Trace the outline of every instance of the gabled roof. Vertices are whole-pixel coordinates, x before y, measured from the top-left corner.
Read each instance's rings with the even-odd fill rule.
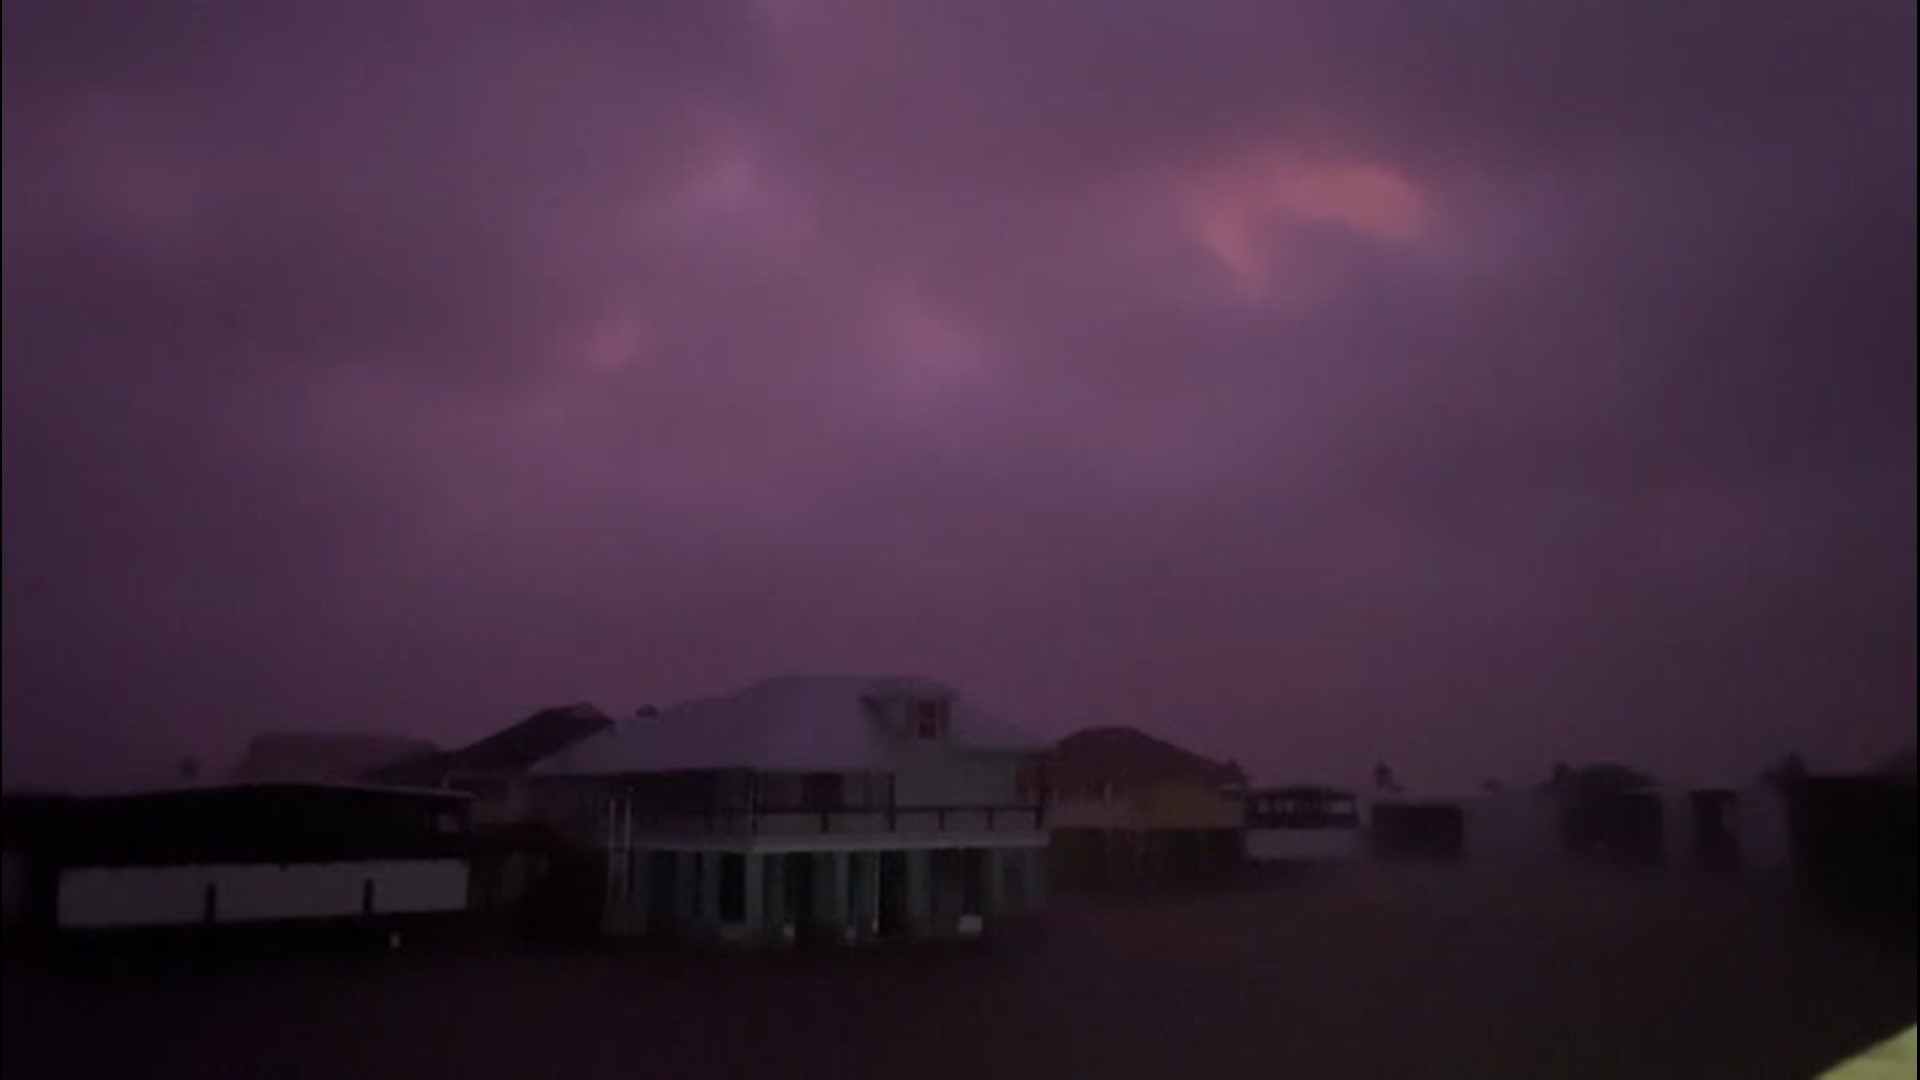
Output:
[[[624,721],[553,756],[533,771],[542,774],[608,774],[737,768],[791,771],[882,771],[894,768],[906,755],[925,749],[888,725],[876,703],[898,695],[937,697],[949,702],[948,737],[943,747],[960,751],[1040,750],[1045,743],[990,714],[947,685],[924,679],[845,676],[792,676],[765,680],[731,695],[693,701],[663,710],[656,716]]]
[[[369,778],[380,782],[437,784],[452,776],[496,775],[521,773],[565,748],[612,726],[612,721],[591,704],[581,703],[542,710],[518,723],[454,751],[424,753],[372,772]]]
[[[1047,772],[1049,785],[1063,791],[1086,791],[1110,784],[1118,788],[1138,788],[1161,783],[1188,783],[1218,786],[1245,784],[1244,772],[1231,762],[1218,762],[1131,727],[1099,727],[1077,732],[1060,741],[1048,755]]]

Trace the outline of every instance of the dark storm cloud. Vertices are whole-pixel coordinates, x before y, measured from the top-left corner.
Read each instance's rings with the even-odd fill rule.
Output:
[[[417,6],[93,10],[87,5],[10,5],[5,21],[6,730],[10,768],[79,769],[83,731],[217,754],[259,726],[394,727],[456,738],[553,699],[595,695],[611,707],[714,690],[779,669],[926,670],[965,683],[1051,730],[1095,722],[1143,723],[1274,774],[1355,769],[1382,752],[1436,778],[1529,772],[1556,756],[1617,755],[1676,770],[1741,770],[1793,744],[1843,760],[1893,742],[1914,701],[1914,80],[1912,12],[1889,4],[1588,6],[877,4]]]

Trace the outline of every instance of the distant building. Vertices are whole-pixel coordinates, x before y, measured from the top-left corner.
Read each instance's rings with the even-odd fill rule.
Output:
[[[1293,785],[1249,790],[1243,796],[1246,856],[1250,862],[1261,864],[1345,861],[1364,853],[1364,834],[1360,801],[1356,792],[1314,785]]]
[[[325,784],[262,783],[186,787],[115,795],[9,797],[4,812],[9,883],[9,925],[65,933],[331,924],[369,928],[459,916],[468,906],[465,798],[455,793]]]
[[[1046,765],[1053,864],[1062,887],[1106,888],[1213,879],[1234,873],[1243,862],[1243,772],[1234,764],[1217,762],[1132,728],[1108,727],[1081,731],[1060,741],[1047,755]]]
[[[1044,812],[1034,767],[1040,744],[941,683],[907,678],[791,677],[766,680],[729,696],[692,702],[620,724],[567,748],[533,770],[539,782],[568,790],[599,806],[599,846],[606,862],[603,928],[612,935],[757,945],[858,942],[892,938],[974,936],[1038,910],[1045,893]]]
[[[1693,782],[1656,787],[1643,794],[1659,801],[1662,845],[1658,861],[1675,868],[1783,870],[1789,865],[1788,804],[1777,784],[1762,782],[1730,783]]]
[[[1370,844],[1381,855],[1456,855],[1482,861],[1579,859],[1627,865],[1714,868],[1784,868],[1788,862],[1786,804],[1774,784],[1665,784],[1620,765],[1577,767],[1560,765],[1550,781],[1532,788],[1492,789],[1452,796],[1429,792],[1378,797],[1369,809]]]
[[[1577,857],[1625,864],[1710,869],[1782,869],[1788,864],[1787,805],[1777,784],[1768,782],[1708,782],[1697,778],[1682,782],[1663,782],[1616,764],[1560,770],[1544,790],[1560,816],[1563,850]]]

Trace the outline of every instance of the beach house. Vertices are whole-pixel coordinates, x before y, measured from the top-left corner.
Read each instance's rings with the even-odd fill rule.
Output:
[[[545,783],[566,786],[601,807],[600,844],[606,866],[603,929],[613,935],[742,945],[839,944],[902,938],[979,936],[1037,910],[1044,896],[1046,835],[1037,754],[1045,745],[945,684],[922,678],[796,677],[769,679],[727,696],[695,701],[627,721],[566,748],[532,770]]]

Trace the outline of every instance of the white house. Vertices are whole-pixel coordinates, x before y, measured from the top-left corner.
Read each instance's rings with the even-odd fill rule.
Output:
[[[919,678],[789,677],[763,681],[730,696],[696,701],[623,723],[568,747],[534,769],[537,776],[590,789],[603,807],[607,892],[603,924],[609,934],[757,944],[865,941],[892,937],[967,936],[984,933],[996,920],[1036,910],[1044,894],[1046,836],[1040,784],[1032,768],[1044,744],[982,710],[948,686]]]

